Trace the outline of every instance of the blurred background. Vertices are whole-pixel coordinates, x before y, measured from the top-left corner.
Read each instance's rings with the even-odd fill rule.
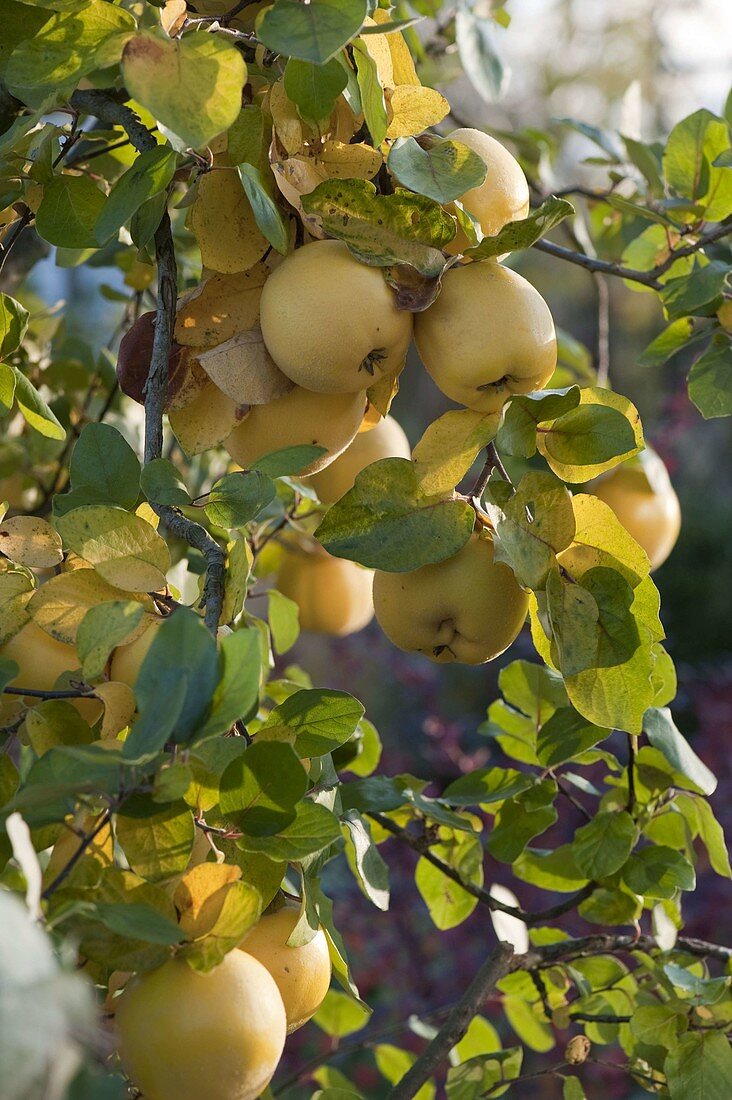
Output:
[[[494,30],[495,48],[505,67],[502,99],[485,101],[462,73],[457,52],[440,41],[440,29],[449,7],[420,25],[417,33],[426,47],[422,78],[443,90],[454,106],[454,122],[484,128],[498,135],[530,129],[542,134],[542,186],[547,192],[579,184],[590,188],[606,179],[604,167],[583,162],[599,155],[596,144],[555,120],[567,117],[647,140],[664,137],[676,121],[701,106],[721,114],[732,76],[732,3],[723,0],[509,0],[510,27]],[[637,356],[664,324],[656,297],[613,281],[609,287],[610,383],[639,406],[648,439],[665,460],[682,503],[684,525],[675,551],[657,575],[669,648],[680,672],[676,721],[720,780],[712,805],[729,833],[732,822],[732,786],[726,738],[732,730],[732,641],[729,594],[732,590],[732,437],[726,420],[704,422],[686,396],[685,375],[690,363],[679,357],[663,368],[639,368]],[[375,625],[344,641],[304,636],[286,660],[306,667],[315,683],[349,690],[363,701],[384,742],[381,771],[434,776],[433,794],[459,773],[501,758],[494,745],[476,732],[497,692],[496,677],[502,662],[476,669],[434,665],[396,652]],[[373,1026],[391,1026],[415,1013],[428,1013],[458,997],[495,936],[484,913],[478,912],[453,932],[436,931],[412,882],[413,859],[388,843],[383,852],[392,867],[393,909],[382,917],[362,898],[349,875],[328,877],[361,994],[375,1009]],[[69,310],[66,329],[70,347],[77,336],[100,349],[119,320],[120,304],[100,296],[99,285],[119,286],[119,272],[110,268],[58,268],[50,257],[34,275],[36,291],[48,302],[64,299]],[[533,251],[519,255],[514,265],[539,288],[551,306],[558,326],[592,350],[597,346],[598,298],[594,279],[583,270]],[[392,411],[415,443],[429,422],[449,406],[416,361],[410,362]],[[688,934],[714,940],[724,933],[724,882],[706,871],[685,905]],[[312,1023],[289,1044],[284,1079],[329,1043]],[[594,1067],[583,1076],[591,1096],[639,1096],[619,1073]],[[359,1082],[367,1096],[378,1097],[384,1087],[367,1052],[355,1055]],[[557,1082],[526,1085],[521,1096],[559,1097]],[[546,847],[565,838],[578,823],[570,819],[540,840]],[[536,658],[526,631],[511,650],[510,657]],[[487,866],[487,876],[506,882],[505,867]],[[520,901],[531,908],[530,891],[519,886]],[[309,1096],[310,1090],[295,1087],[288,1096]],[[586,933],[593,929],[579,920],[575,929]],[[409,1043],[408,1032],[394,1040]]]

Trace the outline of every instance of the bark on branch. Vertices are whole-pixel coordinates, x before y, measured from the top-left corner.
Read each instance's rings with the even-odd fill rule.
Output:
[[[170,219],[166,210],[155,234],[155,249],[158,272],[157,313],[150,366],[145,389],[145,427],[144,464],[163,456],[163,417],[168,377],[168,363],[174,332],[177,290],[177,268]],[[169,505],[153,504],[153,508],[170,532],[201,552],[206,562],[206,575],[202,603],[205,608],[205,623],[214,633],[217,629],[223,604],[226,556],[224,551],[203,526],[185,517],[179,509]],[[70,102],[74,110],[93,115],[103,122],[123,127],[136,151],[141,153],[156,147],[156,140],[125,101],[128,97],[124,90],[79,90],[72,95]]]

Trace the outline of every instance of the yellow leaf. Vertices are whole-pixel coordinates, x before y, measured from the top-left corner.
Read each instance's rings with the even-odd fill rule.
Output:
[[[301,196],[309,193],[328,178],[328,172],[324,165],[318,163],[314,158],[302,156],[288,157],[273,143],[270,161],[276,184],[288,203],[296,209],[305,227],[312,236],[323,239],[325,235],[317,216],[305,214],[301,202]]]
[[[167,0],[160,12],[161,24],[166,32],[170,37],[175,37],[183,27],[187,17],[187,7],[186,0]]]
[[[288,154],[294,154],[299,152],[304,148],[305,129],[296,107],[287,95],[282,81],[278,81],[271,87],[267,105],[272,116],[274,127],[280,143]]]
[[[265,347],[260,327],[256,326],[248,331],[241,331],[226,342],[199,355],[199,362],[210,378],[224,394],[238,405],[249,404],[264,404],[290,391],[294,384],[279,369]]]
[[[58,534],[45,520],[30,516],[16,516],[4,520],[0,525],[0,552],[10,559],[30,568],[51,568],[64,560],[61,540]]]
[[[379,170],[383,162],[381,153],[365,143],[350,144],[330,139],[324,142],[317,155],[317,163],[323,166],[328,177],[345,179],[350,178],[371,179]]]
[[[98,819],[92,814],[83,812],[74,823],[64,823],[61,834],[53,847],[49,860],[43,875],[43,887],[48,886],[63,870],[76,855],[84,837],[93,831]],[[95,862],[101,868],[112,866],[114,861],[113,839],[110,825],[106,824],[86,847],[80,861],[84,864]]]
[[[396,84],[392,54],[386,34],[368,34],[360,37],[359,41],[373,61],[376,67],[379,82],[384,89],[394,88]],[[367,26],[375,26],[375,19],[367,18],[363,24]]]
[[[119,734],[131,724],[136,708],[136,703],[134,693],[131,687],[124,683],[112,681],[95,686],[95,695],[102,700],[104,707],[101,729],[101,736],[103,740],[116,739]]]
[[[197,455],[222,443],[247,414],[248,406],[240,406],[218,388],[213,382],[209,381],[192,402],[184,408],[170,411],[169,416],[170,426],[183,450],[190,456]]]
[[[394,80],[394,85],[421,85],[420,81],[416,71],[411,53],[402,32],[393,32],[385,36],[391,52]],[[379,24],[389,22],[393,19],[391,13],[378,7],[373,14],[374,21]]]
[[[449,112],[449,103],[438,91],[426,87],[410,85],[399,85],[387,96],[391,117],[387,131],[387,138],[391,139],[415,135],[440,122]]]
[[[198,865],[184,874],[175,891],[174,902],[180,914],[180,924],[188,939],[197,939],[203,937],[213,929],[221,912],[229,887],[241,877],[241,869],[232,865],[206,862]]]
[[[590,569],[598,567],[610,567],[621,573],[633,588],[650,573],[650,562],[646,554],[619,521],[611,508],[598,498],[590,494],[578,493],[571,498],[576,522],[576,530],[573,541],[567,548],[557,555],[557,560],[573,579],[577,580]]]
[[[366,391],[369,404],[363,422],[370,426],[375,426],[383,416],[387,416],[392,403],[399,389],[399,376],[403,368],[400,367],[397,371],[384,375]]]
[[[27,609],[36,625],[64,644],[75,645],[78,627],[89,609],[97,604],[125,599],[136,600],[142,603],[146,610],[152,613],[153,609],[152,601],[146,596],[131,592],[124,592],[108,583],[93,569],[85,566],[68,573],[62,573],[49,579],[32,596]]]
[[[413,452],[413,461],[416,468],[421,490],[429,495],[452,491],[471,467],[479,451],[494,438],[500,421],[500,414],[487,414],[473,410],[463,409],[448,412],[429,425]]]
[[[102,505],[88,505],[77,508],[57,520],[59,530],[66,544],[94,567],[103,578],[116,588],[149,592],[157,591],[165,586],[165,574],[170,566],[170,555],[167,545],[150,524],[140,517],[119,508]]]
[[[203,265],[217,272],[231,274],[248,270],[260,260],[270,245],[258,228],[251,206],[235,168],[216,166],[199,178],[196,197],[188,213],[187,224],[199,244]]]
[[[258,322],[261,291],[268,274],[266,266],[260,262],[248,271],[229,275],[214,274],[183,299],[178,308],[175,335],[177,342],[189,347],[208,349],[225,342],[238,333],[250,330]]]

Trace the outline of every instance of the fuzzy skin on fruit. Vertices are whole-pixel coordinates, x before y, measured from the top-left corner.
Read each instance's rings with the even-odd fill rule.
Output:
[[[342,452],[354,438],[362,422],[366,409],[366,396],[364,392],[331,394],[315,393],[296,385],[289,393],[264,405],[252,406],[247,416],[224,441],[224,445],[233,460],[244,468],[265,455],[293,446],[309,444],[326,448],[326,453],[313,461],[301,473],[308,474],[322,470]]]
[[[352,488],[357,474],[367,466],[380,459],[392,457],[411,458],[411,450],[407,437],[399,423],[392,416],[386,416],[373,428],[367,431],[360,431],[342,454],[324,470],[306,479],[306,483],[314,489],[322,503],[329,504],[339,499]]]
[[[677,542],[681,527],[681,507],[667,470],[660,456],[647,447],[642,454],[588,483],[582,491],[596,496],[608,505],[628,532],[649,556],[652,572],[666,561]]]
[[[116,647],[113,652],[110,667],[110,680],[124,683],[134,688],[140,668],[163,621],[163,619],[151,623],[147,630],[133,641]]]
[[[445,273],[441,291],[435,303],[415,318],[415,341],[424,366],[442,392],[458,404],[486,413],[498,413],[511,395],[527,393],[540,388],[548,382],[556,368],[557,356],[556,334],[551,312],[539,292],[525,279],[513,271],[486,260],[454,268]]]
[[[63,673],[81,670],[81,661],[74,646],[58,641],[31,620],[0,647],[0,658],[15,661],[19,667],[19,672],[9,686],[52,692],[58,679]],[[22,698],[30,705],[41,701],[33,697],[18,697],[4,694],[0,699],[0,719],[7,720],[20,711]],[[90,724],[96,721],[102,712],[102,703],[95,699],[70,699],[68,700]]]
[[[286,1014],[277,986],[265,966],[241,950],[230,951],[219,965],[208,973],[196,972],[182,959],[172,959],[159,968],[136,977],[128,985],[117,1002],[116,1021],[120,1055],[125,1072],[148,1100],[255,1100],[268,1085],[280,1060],[286,1035]]]
[[[530,207],[530,194],[528,184],[521,166],[512,154],[494,138],[474,128],[459,128],[447,135],[447,140],[458,142],[473,150],[486,163],[487,173],[483,183],[463,194],[459,200],[467,211],[477,219],[484,235],[493,237],[509,222],[527,217]],[[457,238],[445,249],[452,254],[462,250]]]
[[[279,368],[298,385],[323,393],[351,393],[366,389],[382,376],[401,370],[412,335],[412,314],[396,309],[395,297],[379,268],[367,266],[356,260],[342,241],[320,239],[294,251],[272,272],[263,289],[260,305],[260,324],[267,349]]]
[[[464,547],[453,557],[411,572],[391,573],[376,571],[373,592],[376,618],[385,633],[399,649],[421,653],[438,663],[456,662],[474,665],[488,662],[505,651],[520,632],[528,611],[528,595],[519,587],[511,570],[504,563],[494,563],[492,538],[473,534]]]
[[[289,947],[287,942],[299,918],[299,906],[289,902],[275,912],[265,914],[247,934],[239,947],[251,955],[266,967],[276,983],[285,1006],[288,1035],[302,1026],[314,1015],[328,992],[331,976],[331,964],[327,939],[321,928],[309,943],[300,947]]]
[[[351,561],[334,557],[321,549],[305,550],[295,546],[283,550],[276,580],[276,589],[298,604],[300,629],[341,637],[352,634],[364,628],[373,618],[374,611],[372,594],[373,572]]]

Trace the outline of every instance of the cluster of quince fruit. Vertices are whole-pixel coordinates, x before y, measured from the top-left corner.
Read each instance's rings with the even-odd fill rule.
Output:
[[[282,1055],[287,1035],[304,1025],[317,1012],[330,986],[331,966],[327,938],[322,928],[304,946],[288,946],[288,941],[299,919],[299,905],[280,898],[246,935],[239,948],[229,952],[219,964],[207,973],[193,969],[183,957],[174,957],[156,969],[133,977],[118,998],[112,1000],[118,1049],[125,1072],[148,1100],[200,1100],[208,1096],[253,1100],[267,1088]]]
[[[325,506],[334,503],[352,487],[357,474],[376,459],[410,456],[406,435],[386,413],[413,338],[427,373],[445,395],[459,405],[488,415],[498,413],[512,396],[540,389],[549,382],[557,365],[557,342],[551,311],[538,291],[523,277],[495,260],[468,261],[461,254],[470,244],[461,229],[446,250],[456,258],[443,274],[439,294],[427,308],[415,313],[400,308],[381,268],[360,262],[341,240],[311,239],[285,256],[258,258],[245,271],[236,253],[236,209],[232,207],[232,238],[221,234],[221,210],[231,208],[238,181],[220,152],[216,167],[201,179],[188,219],[204,258],[204,282],[179,301],[168,396],[169,422],[183,449],[192,455],[222,444],[237,468],[245,468],[269,453],[303,444],[319,445],[323,452],[299,473]],[[302,628],[342,636],[363,628],[374,614],[389,638],[402,649],[418,651],[439,662],[483,663],[502,653],[516,637],[527,615],[528,598],[506,565],[494,562],[490,529],[481,524],[467,545],[454,558],[407,573],[371,572],[352,562],[333,558],[310,536],[285,534],[277,568],[276,587],[298,604]],[[495,139],[474,129],[459,129],[448,137],[470,149],[486,163],[486,181],[460,197],[460,204],[487,237],[529,213],[529,187],[518,161]],[[153,333],[153,314],[147,314],[127,333],[119,352],[119,378],[124,391],[141,401]],[[591,490],[617,499],[618,471]],[[654,509],[646,494],[637,501],[641,512]],[[658,537],[673,546],[678,529]],[[654,547],[655,564],[668,550]]]

